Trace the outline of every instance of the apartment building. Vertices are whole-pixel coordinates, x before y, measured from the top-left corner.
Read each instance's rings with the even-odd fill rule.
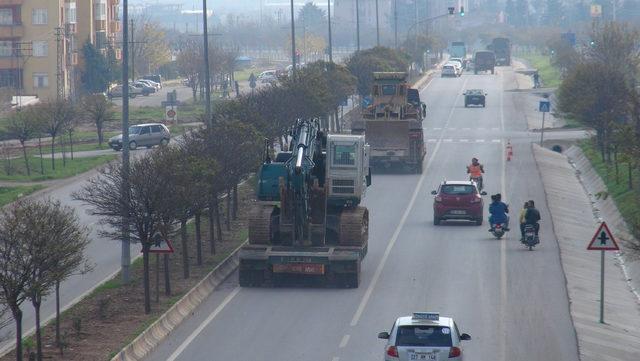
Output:
[[[73,95],[79,78],[79,71],[82,61],[79,53],[84,42],[88,40],[105,53],[109,44],[116,45],[116,37],[121,28],[118,19],[118,10],[119,0],[0,0],[0,87],[14,88],[17,95],[35,95],[44,100]]]

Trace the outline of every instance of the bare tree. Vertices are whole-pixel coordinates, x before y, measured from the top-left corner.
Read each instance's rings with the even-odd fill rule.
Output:
[[[12,139],[16,139],[20,142],[22,149],[27,175],[30,176],[31,172],[28,155],[27,157],[26,142],[31,139],[32,139],[36,131],[36,120],[33,116],[33,111],[29,108],[27,108],[22,110],[11,113],[8,118],[7,129],[8,134]]]
[[[55,159],[54,155],[55,151],[55,141],[57,136],[65,130],[65,126],[70,123],[70,121],[76,117],[76,109],[70,101],[66,100],[56,100],[42,105],[40,110],[44,112],[48,115],[44,128],[45,132],[51,137],[51,155],[52,169],[55,170]]]
[[[187,79],[188,85],[192,90],[193,99],[196,100],[198,85],[199,87],[199,79],[201,75],[202,68],[201,64],[203,51],[199,42],[190,41],[187,42],[178,55],[176,60],[179,72],[183,76]]]
[[[99,145],[101,148],[104,141],[104,127],[106,123],[114,120],[114,113],[112,103],[107,100],[102,94],[95,94],[94,95],[90,95],[84,98],[82,102],[82,109],[85,115],[95,124]]]

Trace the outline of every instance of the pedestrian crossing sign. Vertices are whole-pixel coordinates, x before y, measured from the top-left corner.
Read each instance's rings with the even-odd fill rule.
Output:
[[[550,112],[550,109],[551,105],[549,100],[540,100],[539,107],[539,111],[542,112]]]
[[[593,237],[587,249],[590,250],[619,250],[619,247],[607,225],[606,222],[602,222]]]

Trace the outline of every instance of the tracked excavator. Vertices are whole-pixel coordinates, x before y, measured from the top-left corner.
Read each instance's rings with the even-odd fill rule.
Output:
[[[244,287],[274,286],[291,284],[305,286],[322,286],[355,288],[359,286],[361,262],[367,253],[369,216],[367,208],[360,205],[366,189],[371,183],[368,149],[363,135],[326,134],[322,132],[317,119],[297,120],[290,133],[290,151],[278,153],[273,159],[265,153],[265,159],[257,173],[256,203],[249,216],[249,242],[239,250],[239,284]]]

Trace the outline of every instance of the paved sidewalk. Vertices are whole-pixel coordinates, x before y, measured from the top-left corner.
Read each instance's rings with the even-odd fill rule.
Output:
[[[591,202],[582,185],[576,176],[576,172],[564,155],[533,145],[533,150],[545,189],[549,209],[552,215],[553,226],[560,248],[560,255],[569,293],[570,309],[578,340],[580,359],[584,361],[640,361],[640,306],[636,297],[631,291],[620,267],[617,255],[613,252],[606,252],[605,281],[605,324],[599,324],[600,252],[585,250],[597,226]]]

